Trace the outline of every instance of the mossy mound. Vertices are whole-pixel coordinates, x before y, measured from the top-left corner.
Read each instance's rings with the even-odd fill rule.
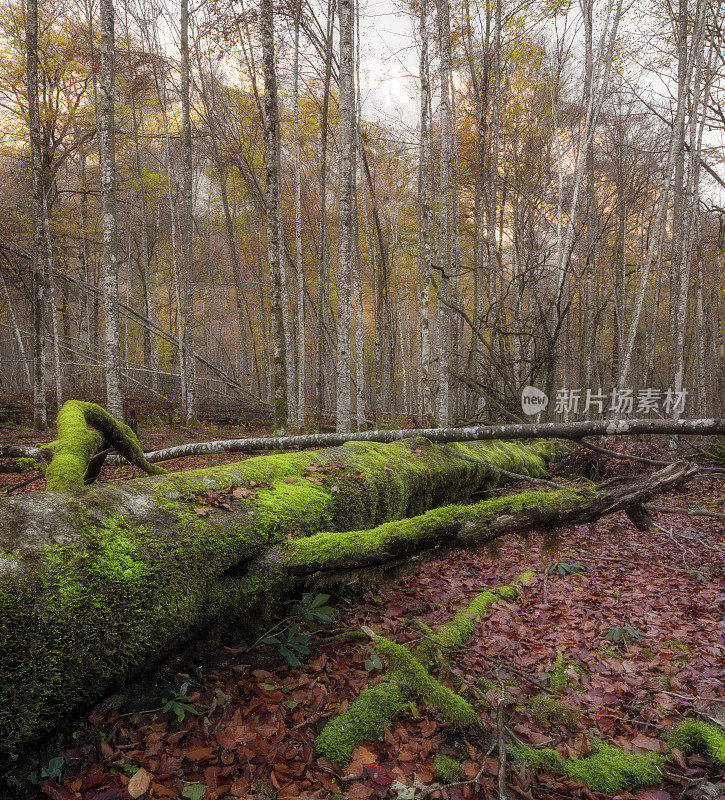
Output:
[[[707,724],[701,720],[686,720],[676,727],[669,739],[669,747],[677,748],[686,753],[699,753],[708,757],[721,767],[725,767],[725,732],[713,725]]]
[[[628,789],[635,789],[660,785],[662,774],[659,765],[666,757],[659,755],[648,755],[628,753],[622,749],[599,742],[594,753],[582,758],[563,759],[555,750],[549,748],[535,749],[522,745],[518,749],[518,755],[526,761],[534,769],[560,774],[585,785],[592,791],[607,794],[613,794]]]
[[[346,766],[350,761],[356,747],[361,743],[381,740],[392,715],[405,706],[405,699],[399,688],[393,682],[386,682],[363,690],[346,711],[328,722],[315,741],[316,751],[341,766]]]
[[[439,754],[434,761],[434,773],[436,778],[440,781],[446,784],[454,783],[461,780],[463,775],[459,761],[447,755]]]
[[[542,693],[532,697],[529,703],[532,718],[540,724],[563,725],[570,728],[574,728],[578,722],[580,717],[579,710],[546,694]]]

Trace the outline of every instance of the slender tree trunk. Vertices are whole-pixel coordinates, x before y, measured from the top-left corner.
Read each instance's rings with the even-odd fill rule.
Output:
[[[301,159],[300,126],[299,82],[300,26],[301,0],[297,0],[295,7],[294,34],[293,95],[294,178],[295,238],[295,248],[297,268],[297,402],[296,409],[297,413],[295,423],[298,428],[303,428],[305,421],[305,389],[306,367],[305,312],[305,284],[302,233]]]
[[[427,0],[421,0],[419,15],[419,31],[421,46],[419,67],[420,77],[420,138],[418,184],[419,212],[419,236],[418,253],[420,297],[420,364],[419,393],[421,400],[420,412],[425,423],[433,413],[433,394],[431,366],[430,316],[431,252],[431,206],[429,188],[429,161],[430,157],[429,120],[430,111],[429,106],[430,89],[428,43]]]
[[[279,241],[279,187],[280,177],[279,112],[275,58],[273,0],[260,0],[260,30],[262,41],[264,81],[265,85],[264,102],[265,117],[264,122],[265,147],[267,239],[267,246],[271,285],[270,294],[273,350],[272,378],[274,401],[274,427],[277,434],[285,433],[288,423],[287,381],[284,320],[282,303],[280,250]]]
[[[182,415],[187,426],[195,425],[196,421],[196,364],[194,356],[194,267],[193,173],[190,107],[190,71],[188,33],[189,29],[189,9],[188,0],[181,0],[180,40],[181,70],[182,128],[182,267],[181,273],[182,327],[182,349],[184,354],[182,366],[186,391],[182,409]]]
[[[34,420],[35,429],[47,430],[47,418],[45,398],[44,359],[45,340],[44,329],[45,286],[44,263],[44,230],[43,225],[44,203],[39,109],[38,100],[38,7],[37,0],[26,0],[26,76],[29,113],[29,133],[32,168],[32,178],[33,196],[32,201],[33,235],[32,267],[33,271],[33,374]]]
[[[452,52],[450,28],[450,8],[448,0],[437,0],[438,22],[441,58],[441,91],[440,114],[441,120],[439,226],[439,292],[443,303],[449,302],[452,246],[451,236],[454,223],[454,180],[453,125],[451,105],[452,71]],[[449,374],[451,314],[446,310],[440,313],[438,331],[438,387],[437,398],[438,424],[447,428],[449,416]]]
[[[13,304],[4,278],[2,269],[0,269],[0,283],[7,306],[13,333],[18,349],[19,356],[21,361],[27,386],[32,391],[33,385],[28,362],[22,337],[13,308]]]
[[[354,163],[356,146],[353,42],[354,38],[354,15],[353,0],[339,0],[340,53],[339,60],[339,125],[340,155],[339,178],[339,222],[337,316],[337,357],[336,430],[342,434],[351,431],[351,358],[351,277],[353,253],[353,193],[355,189],[355,174]]]
[[[327,306],[326,294],[327,280],[327,250],[326,246],[327,232],[326,202],[327,194],[327,173],[328,119],[330,87],[332,68],[332,47],[333,25],[335,10],[335,0],[328,0],[327,9],[327,20],[325,44],[325,69],[323,95],[323,103],[321,115],[321,144],[319,193],[320,201],[320,225],[318,249],[317,279],[318,285],[317,297],[318,301],[317,318],[317,400],[318,404],[317,415],[317,429],[322,430],[324,401],[325,373],[325,313]]]
[[[102,285],[105,335],[104,340],[106,392],[106,403],[108,411],[118,419],[123,419],[123,406],[120,367],[121,344],[120,339],[118,297],[119,270],[116,222],[115,128],[114,96],[115,70],[115,54],[114,9],[112,0],[100,0],[101,50],[99,96],[99,161],[101,180],[101,203],[103,238],[102,273]]]

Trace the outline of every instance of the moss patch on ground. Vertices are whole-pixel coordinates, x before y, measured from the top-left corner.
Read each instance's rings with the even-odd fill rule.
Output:
[[[549,748],[535,749],[522,745],[517,748],[518,755],[526,761],[534,770],[541,770],[564,775],[587,786],[590,790],[607,794],[613,794],[628,789],[635,789],[660,785],[662,774],[659,766],[667,756],[635,754],[629,753],[621,749],[599,742],[594,753],[588,756],[580,758],[563,759],[555,750]]]
[[[676,727],[669,739],[669,747],[677,748],[686,753],[696,752],[708,757],[721,767],[725,767],[725,732],[713,725],[708,724],[702,721],[689,719],[684,721]]]
[[[438,754],[434,761],[434,769],[435,777],[440,781],[446,784],[451,784],[461,780],[463,775],[459,761],[449,756]]]
[[[401,691],[394,683],[386,682],[363,690],[345,712],[328,722],[315,741],[317,752],[343,767],[349,763],[356,747],[361,743],[381,740],[392,716],[405,706],[405,699]]]

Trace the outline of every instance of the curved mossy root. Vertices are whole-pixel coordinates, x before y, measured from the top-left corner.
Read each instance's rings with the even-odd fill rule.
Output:
[[[346,711],[329,721],[315,741],[317,752],[344,767],[351,759],[353,750],[361,743],[381,740],[393,716],[405,704],[395,682],[415,691],[422,685],[427,687],[429,701],[446,715],[446,707],[450,712],[451,702],[460,719],[461,706],[454,698],[459,697],[430,676],[424,665],[430,662],[430,653],[420,648],[415,652],[421,663],[416,666],[412,662],[405,671],[409,676],[420,675],[420,669],[428,676],[429,681],[409,681],[399,669],[397,673],[392,665],[388,673],[391,683],[385,683],[363,689]],[[502,597],[513,598],[519,586],[529,581],[533,576],[533,572],[526,572],[509,585],[479,594],[464,611],[458,612],[450,622],[443,625],[432,636],[439,646],[451,646],[461,643],[471,635],[477,618],[484,613],[490,604]],[[398,662],[403,658],[417,663],[415,658],[402,648],[405,657],[395,650],[394,656]],[[465,719],[472,720],[475,713],[469,705],[470,711],[463,711]],[[443,701],[444,709],[436,705],[436,701]],[[385,696],[386,702],[379,702],[381,694]],[[395,698],[398,702],[392,703],[388,698]],[[430,689],[433,683],[436,687],[435,692]],[[389,652],[400,646],[395,645]]]
[[[128,461],[150,475],[166,474],[166,470],[147,461],[136,436],[130,428],[110,415],[107,411],[97,404],[75,400],[65,401],[57,417],[58,438],[54,448],[54,455],[46,471],[47,490],[60,491],[83,487],[86,469],[91,458],[103,441],[113,446]]]

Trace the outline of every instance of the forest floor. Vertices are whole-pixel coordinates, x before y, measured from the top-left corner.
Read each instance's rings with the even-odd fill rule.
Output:
[[[549,554],[509,536],[498,553],[458,551],[419,563],[412,574],[354,597],[331,597],[335,620],[313,630],[304,623],[297,634],[313,650],[302,664],[290,666],[275,643],[248,649],[245,643],[231,642],[200,661],[182,659],[154,688],[144,683],[98,707],[65,746],[42,754],[35,765],[26,761],[22,770],[35,768],[38,792],[54,800],[126,800],[130,797],[212,799],[332,798],[338,791],[350,799],[405,798],[497,799],[497,759],[420,702],[397,714],[383,740],[358,746],[349,766],[341,768],[315,754],[314,739],[328,719],[342,712],[364,686],[382,679],[383,668],[368,646],[358,640],[324,644],[330,635],[367,626],[403,645],[421,636],[413,617],[435,629],[484,590],[508,584],[529,568],[537,575],[513,600],[498,600],[477,622],[473,636],[450,656],[452,680],[480,686],[471,699],[492,735],[496,734],[495,707],[504,686],[514,703],[505,710],[509,735],[533,747],[556,747],[563,756],[587,755],[600,739],[634,753],[662,752],[669,728],[686,717],[725,722],[725,527],[721,520],[657,513],[653,531],[638,532],[622,513],[560,533],[558,551]],[[619,800],[714,800],[725,795],[725,774],[706,758],[676,751],[664,768],[661,787],[617,794]],[[509,763],[507,775],[508,797],[535,800],[602,797],[567,779]],[[681,491],[658,497],[658,505],[725,511],[722,476],[700,476]],[[531,697],[554,691],[571,708],[569,726],[547,722],[531,711]],[[458,785],[444,787],[433,764],[440,753],[460,761]],[[174,437],[192,438],[189,431],[141,431],[145,449],[169,445]],[[240,456],[206,456],[173,461],[167,466],[178,470],[236,459]],[[568,684],[554,689],[549,684],[558,650],[562,654]],[[104,480],[128,476],[129,469],[104,470]],[[14,485],[25,476],[2,474],[0,482]],[[9,787],[28,776],[6,775]],[[20,490],[42,489],[42,480]],[[281,630],[289,629],[292,619],[280,622]]]

